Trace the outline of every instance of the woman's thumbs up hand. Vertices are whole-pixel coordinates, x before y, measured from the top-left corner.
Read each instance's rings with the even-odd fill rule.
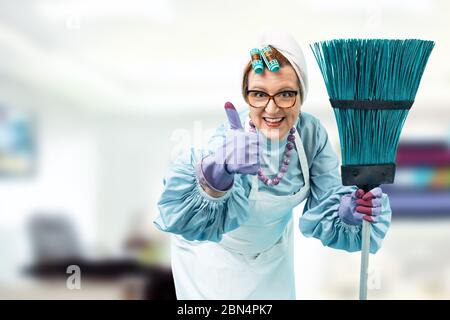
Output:
[[[227,131],[224,143],[214,154],[206,157],[202,160],[200,174],[209,187],[217,191],[226,191],[232,187],[234,179],[234,173],[255,175],[260,167],[259,154],[259,142],[257,133],[249,132],[245,132],[242,126],[238,113],[232,103],[228,102],[225,105],[225,110],[227,115],[231,130]]]
[[[229,102],[226,102],[225,108],[231,129],[226,136],[224,145],[218,152],[219,158],[216,160],[222,160],[226,167],[227,172],[231,173],[249,174],[253,175],[256,174],[260,166],[259,157],[259,145],[258,134],[251,132],[245,132],[242,126],[238,113],[233,105]]]
[[[238,130],[243,129],[238,113],[234,106],[231,102],[226,102],[224,107],[226,112],[231,129],[236,130]]]

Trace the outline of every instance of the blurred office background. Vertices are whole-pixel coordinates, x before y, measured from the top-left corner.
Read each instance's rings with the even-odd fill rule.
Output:
[[[426,69],[416,100],[405,125],[399,150],[397,184],[385,188],[390,195],[394,219],[381,251],[371,258],[370,297],[376,299],[450,299],[450,87],[449,40],[450,3],[444,0],[389,0],[369,1],[347,0],[260,1],[100,0],[24,0],[12,1],[0,0],[0,299],[110,299],[173,298],[173,286],[170,270],[169,237],[152,227],[165,169],[184,148],[201,146],[217,125],[224,121],[223,103],[228,100],[245,109],[240,93],[240,67],[257,32],[267,28],[288,29],[304,47],[310,75],[310,95],[302,109],[319,117],[327,129],[336,151],[339,147],[337,130],[321,76],[308,46],[313,41],[340,37],[419,38],[434,40],[437,44]],[[352,299],[357,297],[359,273],[359,255],[324,248],[317,239],[306,239],[296,230],[296,272],[298,299]],[[76,274],[68,265],[79,266],[81,273],[81,288],[76,286]],[[295,213],[297,220],[301,210],[300,206]]]

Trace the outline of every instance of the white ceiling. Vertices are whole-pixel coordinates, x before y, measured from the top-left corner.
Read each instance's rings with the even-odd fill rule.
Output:
[[[0,104],[23,105],[48,110],[67,108],[89,112],[164,114],[189,110],[206,111],[228,99],[239,102],[239,79],[242,60],[248,57],[247,47],[259,30],[273,27],[290,31],[304,47],[310,72],[311,91],[308,104],[329,106],[321,77],[308,47],[311,42],[338,37],[419,38],[435,40],[437,44],[429,62],[417,100],[434,106],[449,114],[450,86],[450,45],[448,41],[450,14],[450,2],[443,0],[389,0],[367,1],[355,0],[335,1],[331,0],[279,1],[245,1],[115,0],[19,0],[13,1],[1,0],[0,5]]]

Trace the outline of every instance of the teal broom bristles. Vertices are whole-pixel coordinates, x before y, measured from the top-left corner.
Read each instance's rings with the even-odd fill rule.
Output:
[[[356,185],[366,191],[383,183],[393,183],[395,174],[395,159],[401,131],[409,111],[413,103],[428,59],[434,46],[434,42],[413,39],[405,40],[370,39],[341,39],[316,43],[311,47],[321,70],[335,115],[340,136],[342,155],[342,181],[344,185]],[[370,223],[363,220],[361,250],[360,299],[367,300],[367,287],[370,239]]]
[[[325,82],[330,100],[407,101],[414,101],[426,63],[434,46],[434,42],[414,39],[402,40],[370,39],[339,39],[315,43],[311,48],[318,63]],[[401,131],[409,110],[405,109],[379,109],[333,108],[337,122],[341,144],[343,165],[366,164],[377,164],[394,163]]]
[[[342,154],[342,163],[345,165],[368,164],[377,164],[394,163],[398,146],[398,142],[402,128],[408,114],[408,110],[370,110],[370,111],[354,109],[340,109],[334,108],[335,115],[338,127],[341,144]],[[355,126],[348,128],[344,127],[346,122],[351,122]]]

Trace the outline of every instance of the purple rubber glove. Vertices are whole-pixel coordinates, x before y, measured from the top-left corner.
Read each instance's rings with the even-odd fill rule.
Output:
[[[259,154],[259,143],[257,133],[245,132],[241,124],[238,113],[233,105],[229,101],[225,105],[225,109],[231,128],[226,134],[223,146],[216,151],[214,155],[209,155],[202,160],[198,174],[201,182],[205,183],[214,190],[219,191],[227,191],[232,187],[234,180],[234,173],[255,175],[260,167]]]
[[[381,213],[382,197],[382,191],[380,187],[377,187],[366,193],[361,189],[356,190],[350,194],[342,196],[339,208],[339,216],[345,223],[353,225],[360,225],[363,219],[369,222],[378,222],[378,217]]]

